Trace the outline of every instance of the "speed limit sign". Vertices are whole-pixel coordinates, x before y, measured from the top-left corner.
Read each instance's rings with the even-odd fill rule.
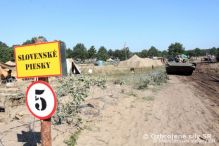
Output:
[[[42,120],[50,118],[54,113],[57,105],[56,96],[50,85],[46,82],[42,81],[35,81],[37,82],[33,82],[28,88],[26,94],[26,104],[30,112],[37,118]]]

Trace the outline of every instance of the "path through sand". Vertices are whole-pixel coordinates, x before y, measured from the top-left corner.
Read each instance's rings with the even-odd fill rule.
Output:
[[[200,145],[197,143],[205,143],[208,145],[219,145],[219,122],[207,108],[201,99],[204,95],[188,82],[186,83],[178,77],[174,76],[170,76],[170,79],[166,85],[161,87],[147,96],[144,99],[132,96],[125,97],[119,97],[117,105],[113,105],[104,110],[101,116],[90,125],[90,127],[82,131],[77,142],[77,146],[141,146],[160,145]],[[175,136],[175,139],[170,138]],[[194,141],[197,144],[193,144]]]

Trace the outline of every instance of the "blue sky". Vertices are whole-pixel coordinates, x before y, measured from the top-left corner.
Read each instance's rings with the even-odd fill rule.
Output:
[[[219,0],[86,0],[1,0],[0,3],[0,40],[10,45],[16,44],[20,44],[26,40],[35,36],[44,35],[49,41],[56,40],[62,40],[67,43],[67,47],[72,48],[75,44],[80,42],[85,44],[88,48],[93,44],[97,48],[103,45],[108,49],[119,49],[123,47],[125,42],[132,51],[137,51],[154,46],[161,50],[167,49],[170,44],[174,42],[179,42],[183,44],[186,49],[192,49],[196,47],[202,48],[219,47]]]

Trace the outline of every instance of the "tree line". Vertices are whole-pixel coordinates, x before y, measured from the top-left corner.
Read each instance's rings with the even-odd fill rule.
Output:
[[[169,45],[168,49],[161,51],[154,46],[152,46],[148,49],[143,49],[139,52],[134,52],[130,51],[129,47],[125,47],[120,49],[114,49],[116,50],[110,49],[105,48],[107,47],[102,46],[99,48],[94,47],[96,46],[92,46],[88,48],[82,43],[80,43],[76,44],[73,48],[67,48],[66,51],[66,58],[71,58],[83,60],[89,59],[93,59],[95,58],[99,60],[103,60],[105,61],[110,58],[114,59],[125,60],[129,58],[135,54],[139,56],[144,58],[147,57],[164,57],[166,58],[180,54],[184,54],[193,57],[205,56],[207,54],[215,55],[219,58],[219,48],[214,47],[207,49],[203,49],[197,48],[190,50],[185,50],[184,45],[178,42],[176,42]],[[3,62],[10,61],[8,60],[14,61],[14,58],[13,47],[9,47],[7,44],[0,41],[0,61]],[[22,45],[24,45],[36,43],[36,40],[39,39],[46,41],[46,38],[42,36],[38,37],[34,37],[22,43]],[[64,42],[62,41],[61,40],[62,46],[66,46]]]
[[[214,47],[207,49],[203,49],[197,48],[190,50],[185,50],[185,49],[181,43],[176,42],[171,44],[170,44],[167,50],[160,51],[160,50],[153,46],[152,46],[148,49],[144,49],[139,52],[131,52],[129,48],[125,47],[121,49],[111,50],[113,49],[108,49],[103,46],[102,46],[98,49],[95,48],[95,46],[91,46],[91,47],[87,49],[83,43],[79,43],[75,45],[72,49],[68,48],[66,51],[66,57],[69,58],[79,59],[83,60],[93,58],[95,58],[99,60],[106,60],[109,58],[123,60],[125,60],[129,58],[135,54],[142,58],[149,57],[149,58],[156,57],[164,57],[166,58],[175,56],[180,54],[184,54],[191,57],[195,57],[204,56],[208,54],[214,55],[218,57],[218,61],[219,59],[219,48]]]
[[[14,52],[13,47],[9,47],[7,44],[0,41],[0,62],[6,62],[10,60],[14,61]]]

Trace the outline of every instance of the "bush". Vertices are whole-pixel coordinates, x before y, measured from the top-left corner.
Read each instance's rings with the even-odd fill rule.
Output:
[[[167,72],[161,71],[155,71],[157,72],[153,72],[150,74],[149,75],[151,79],[151,84],[160,85],[162,83],[166,83],[166,82],[168,78],[167,74],[165,73]]]
[[[147,88],[150,82],[151,81],[147,78],[140,80],[138,87],[139,90]]]
[[[148,87],[148,85],[159,85],[163,83],[167,83],[166,82],[168,79],[168,77],[165,71],[163,70],[155,70],[157,71],[152,71],[152,72],[148,74],[143,76],[144,77],[141,77],[137,84],[137,89],[144,89]]]
[[[122,85],[126,83],[122,80],[115,80],[114,83],[116,85]]]
[[[96,78],[96,79],[85,76],[80,75],[76,76],[68,76],[63,78],[59,80],[58,91],[57,95],[58,97],[58,106],[56,114],[53,117],[53,122],[56,124],[60,124],[64,121],[67,121],[67,119],[75,117],[79,111],[79,107],[88,95],[90,87],[93,86],[97,86],[101,88],[105,88],[106,80],[101,78]],[[63,96],[67,96],[67,95],[71,97],[69,102],[65,104],[61,104],[60,101],[60,100]]]

